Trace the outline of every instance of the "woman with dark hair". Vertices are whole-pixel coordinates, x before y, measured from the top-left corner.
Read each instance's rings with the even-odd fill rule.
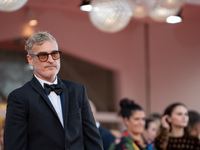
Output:
[[[188,115],[188,111],[185,105],[181,103],[174,103],[170,105],[169,105],[164,112],[164,114],[161,120],[161,127],[160,134],[156,137],[155,141],[155,145],[157,150],[200,150],[200,143],[198,138],[190,136],[188,134],[186,131],[186,126],[187,128],[189,118]]]
[[[120,113],[123,118],[125,124],[127,128],[127,129],[123,134],[121,140],[117,143],[118,144],[114,143],[110,146],[109,150],[154,150],[154,146],[153,143],[148,143],[148,141],[144,138],[142,134],[144,130],[145,126],[145,113],[141,106],[140,107],[137,103],[136,105],[132,100],[127,99],[123,99],[120,101],[120,105],[121,109]]]

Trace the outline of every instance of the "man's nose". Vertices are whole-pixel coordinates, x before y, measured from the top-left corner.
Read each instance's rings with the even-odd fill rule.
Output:
[[[47,61],[50,62],[54,62],[54,59],[53,59],[51,54],[48,54],[48,58]]]

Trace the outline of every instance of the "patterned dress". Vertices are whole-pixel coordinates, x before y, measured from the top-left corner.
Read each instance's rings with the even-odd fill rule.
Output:
[[[161,133],[156,137],[155,142],[155,146],[157,150],[200,150],[200,140],[198,138],[187,135],[185,135],[181,137],[170,137],[168,132],[167,129],[161,128]]]
[[[145,147],[141,147],[139,143],[140,142],[134,139],[129,135],[127,131],[126,130],[123,134],[123,135],[120,141],[117,144],[116,142],[111,144],[110,148],[108,149],[111,150],[155,150],[154,145],[152,142],[147,140],[143,137],[146,146]]]

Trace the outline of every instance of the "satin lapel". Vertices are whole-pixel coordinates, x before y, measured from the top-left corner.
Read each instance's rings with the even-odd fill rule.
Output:
[[[63,115],[64,125],[65,130],[67,128],[68,116],[68,112],[69,108],[68,110],[69,104],[69,96],[67,87],[59,78],[59,80],[61,83],[62,89],[63,87],[63,92],[61,96],[61,102],[65,105],[62,106],[64,111]]]
[[[63,122],[64,122],[64,118],[65,104],[65,97],[63,92],[60,96],[61,102],[62,114],[63,118]]]
[[[50,108],[54,113],[57,117],[59,121],[60,121],[58,116],[55,110],[48,97],[45,93],[43,88],[37,79],[33,76],[32,80],[30,82],[31,86],[39,93],[48,105]]]

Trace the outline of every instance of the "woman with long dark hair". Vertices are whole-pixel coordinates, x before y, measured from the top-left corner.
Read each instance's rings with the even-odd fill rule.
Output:
[[[140,105],[133,103],[135,102],[129,99],[123,99],[120,101],[120,105],[121,109],[120,113],[127,128],[127,129],[123,134],[121,140],[117,144],[115,143],[112,144],[109,150],[154,150],[154,146],[152,142],[149,143],[143,136],[142,134],[144,130],[145,126],[145,113],[141,106],[138,106]]]
[[[161,127],[160,134],[156,137],[155,141],[155,145],[157,150],[200,150],[200,143],[198,138],[190,136],[188,134],[186,131],[186,126],[187,128],[189,118],[188,115],[188,111],[185,105],[181,103],[174,103],[170,105],[169,105],[164,112],[163,116],[161,120]]]

